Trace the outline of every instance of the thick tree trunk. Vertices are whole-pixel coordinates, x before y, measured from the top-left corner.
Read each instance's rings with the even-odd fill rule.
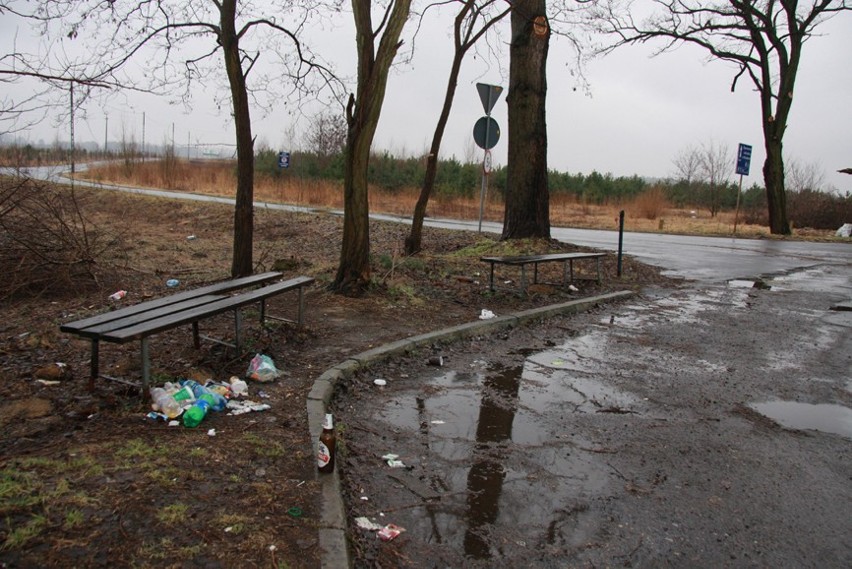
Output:
[[[512,39],[510,49],[510,75],[508,97],[508,158],[505,214],[502,239],[537,237],[550,238],[546,116],[545,110],[546,92],[546,65],[550,32],[544,0],[519,0],[514,3],[511,17]]]
[[[237,150],[237,181],[233,233],[233,253],[231,273],[233,277],[247,276],[253,272],[253,190],[254,160],[250,113],[246,83],[241,63],[239,48],[239,39],[235,28],[237,0],[223,0],[220,7],[221,23],[220,42],[222,46],[233,105]]]
[[[786,193],[784,185],[784,168],[782,156],[782,145],[780,140],[774,142],[767,137],[765,146],[766,158],[763,168],[764,181],[766,189],[770,234],[789,235],[791,230],[787,215],[786,200]]]
[[[356,29],[358,53],[358,76],[357,97],[351,97],[347,110],[348,129],[344,187],[344,223],[340,262],[335,279],[329,286],[332,291],[354,295],[359,294],[369,285],[371,272],[369,258],[370,249],[369,234],[368,169],[370,150],[378,123],[386,90],[389,70],[400,44],[399,38],[410,11],[411,0],[395,0],[389,8],[379,46],[375,49],[376,32],[372,28],[371,14],[372,2],[365,0],[351,0]]]
[[[343,237],[341,249],[341,260],[335,281],[331,288],[346,294],[358,294],[368,286],[371,278],[369,236],[368,176],[369,155],[372,138],[372,133],[359,126],[361,121],[356,119],[350,130],[345,154],[344,191],[344,214]]]

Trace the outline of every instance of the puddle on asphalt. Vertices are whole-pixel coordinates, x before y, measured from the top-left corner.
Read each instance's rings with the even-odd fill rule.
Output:
[[[503,543],[572,547],[582,543],[590,534],[592,521],[583,512],[569,507],[601,492],[609,482],[611,470],[595,453],[580,449],[595,445],[572,434],[572,416],[601,417],[602,422],[614,417],[596,412],[629,412],[636,399],[597,380],[594,371],[604,339],[593,334],[572,339],[562,347],[530,355],[522,364],[506,367],[478,360],[466,371],[441,370],[419,383],[417,390],[394,397],[378,413],[378,419],[413,441],[419,441],[421,449],[415,460],[429,465],[429,486],[442,493],[442,500],[401,511],[395,521],[428,542],[448,544],[463,551],[468,560],[504,559]]]
[[[787,428],[799,430],[814,430],[841,435],[848,438],[852,438],[852,409],[836,404],[811,404],[788,401],[773,401],[775,402],[755,403],[749,406],[756,411]]]
[[[649,322],[665,321],[674,324],[686,324],[698,322],[701,313],[707,310],[716,310],[720,304],[729,309],[747,309],[754,281],[740,281],[749,285],[710,288],[686,293],[677,293],[667,297],[658,298],[652,303],[645,305],[626,305],[617,313],[609,315],[601,319],[601,323],[631,329],[640,329],[647,326]]]
[[[757,282],[752,280],[732,279],[734,280],[727,281],[728,286],[732,288],[746,288],[748,289],[753,288],[763,288],[758,286],[757,287]]]
[[[840,294],[849,294],[852,289],[852,281],[849,277],[848,271],[841,267],[827,266],[823,267],[815,267],[772,278],[772,285],[780,290],[792,290],[808,292],[834,292]]]

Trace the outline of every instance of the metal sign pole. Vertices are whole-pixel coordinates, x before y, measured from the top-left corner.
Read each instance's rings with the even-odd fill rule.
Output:
[[[482,233],[482,225],[484,210],[485,196],[487,188],[487,178],[488,174],[486,170],[486,158],[489,150],[485,148],[483,158],[483,167],[480,198],[479,221],[478,228],[478,232]],[[488,141],[490,133],[490,121],[486,123],[485,140]],[[489,112],[486,116],[490,116]]]
[[[740,200],[742,188],[743,175],[741,173],[740,175],[738,193],[737,197],[735,213],[735,219],[733,231],[733,234],[736,235],[738,220],[738,214],[740,206]]]

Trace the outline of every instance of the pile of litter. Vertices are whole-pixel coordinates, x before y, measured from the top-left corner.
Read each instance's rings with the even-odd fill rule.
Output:
[[[161,387],[153,387],[150,391],[153,411],[146,415],[149,419],[166,421],[171,426],[183,425],[189,428],[197,427],[204,419],[210,411],[217,412],[227,411],[227,415],[240,415],[245,413],[264,411],[271,408],[270,404],[256,402],[249,399],[249,385],[242,379],[234,375],[226,382],[207,381],[204,385],[190,379],[181,379],[177,383],[167,382]],[[252,360],[246,373],[246,378],[261,382],[271,382],[280,375],[272,359],[267,356],[258,354]],[[257,395],[262,398],[266,396],[262,390]]]

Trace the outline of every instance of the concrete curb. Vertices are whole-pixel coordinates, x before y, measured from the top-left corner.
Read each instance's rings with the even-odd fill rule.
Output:
[[[319,439],[326,411],[333,398],[336,386],[342,380],[349,378],[358,370],[383,361],[394,356],[408,353],[439,343],[451,343],[476,335],[492,333],[501,330],[531,323],[558,315],[576,313],[588,310],[599,304],[625,299],[634,295],[633,291],[620,291],[603,295],[528,310],[487,320],[476,321],[437,331],[402,339],[355,355],[327,370],[315,381],[307,398],[306,406],[311,442]],[[345,569],[351,566],[346,531],[346,519],[338,471],[330,475],[316,474],[321,490],[321,515],[319,523],[319,539],[321,567],[328,569]]]

